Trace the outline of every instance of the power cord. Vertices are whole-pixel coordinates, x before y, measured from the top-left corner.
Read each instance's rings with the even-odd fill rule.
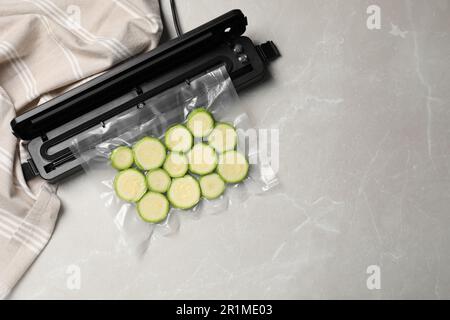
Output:
[[[170,4],[171,8],[173,21],[176,32],[178,37],[182,35],[182,31],[181,31],[179,19],[176,8],[175,1],[176,0],[170,0]]]

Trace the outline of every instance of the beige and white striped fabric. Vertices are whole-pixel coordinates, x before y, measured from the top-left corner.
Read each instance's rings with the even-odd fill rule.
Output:
[[[20,159],[25,159],[26,153],[21,143],[11,133],[10,122],[14,117],[90,77],[135,54],[152,49],[157,45],[162,31],[162,25],[158,0],[0,0],[0,298],[5,298],[47,243],[52,234],[60,205],[55,188],[39,179],[34,179],[28,185],[24,180],[20,165]]]

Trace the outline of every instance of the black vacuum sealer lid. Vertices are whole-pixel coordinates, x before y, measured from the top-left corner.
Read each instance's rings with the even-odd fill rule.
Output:
[[[119,95],[133,86],[138,85],[142,74],[159,73],[183,62],[188,60],[211,47],[242,35],[246,29],[247,19],[240,10],[233,10],[197,28],[161,45],[153,50],[130,59],[117,66],[100,76],[77,87],[51,100],[12,120],[11,126],[15,135],[23,140],[30,140],[77,117],[89,110],[92,106],[101,104],[105,96],[104,92],[109,91],[107,99],[111,99],[111,93]]]

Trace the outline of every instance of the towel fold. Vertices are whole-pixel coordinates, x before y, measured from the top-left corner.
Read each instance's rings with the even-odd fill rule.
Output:
[[[158,44],[162,29],[158,0],[104,0],[100,1],[74,0],[69,1],[61,0],[2,0],[0,4],[0,266],[0,298],[5,298],[46,245],[52,234],[58,214],[60,202],[56,194],[56,188],[40,179],[33,179],[27,184],[24,179],[20,163],[27,159],[27,154],[23,146],[26,142],[19,141],[11,134],[10,121],[16,116],[89,79],[112,66],[135,54],[152,49]]]

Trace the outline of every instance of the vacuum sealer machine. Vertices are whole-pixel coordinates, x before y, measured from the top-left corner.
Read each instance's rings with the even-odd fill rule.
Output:
[[[279,56],[278,50],[273,42],[269,41],[256,46],[249,38],[242,36],[246,29],[247,19],[240,10],[233,10],[193,30],[163,44],[151,51],[134,57],[109,70],[105,73],[13,119],[11,125],[14,134],[19,138],[26,141],[30,157],[22,166],[26,180],[39,176],[51,182],[55,182],[81,169],[81,161],[70,149],[71,142],[79,135],[96,126],[101,125],[117,116],[140,106],[148,99],[174,86],[194,78],[220,66],[225,66],[237,91],[264,78],[267,63]]]

